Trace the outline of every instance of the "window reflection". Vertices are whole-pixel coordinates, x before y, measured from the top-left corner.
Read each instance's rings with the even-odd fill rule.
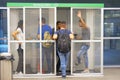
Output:
[[[8,34],[7,29],[7,10],[3,9],[0,9],[0,53],[7,52],[8,52],[8,39],[7,32]]]
[[[104,37],[119,37],[120,35],[120,29],[119,24],[120,26],[120,10],[105,10],[104,13]]]
[[[120,65],[119,58],[120,57],[119,52],[120,51],[119,47],[120,43],[119,45],[120,41],[119,39],[120,35],[120,10],[116,10],[118,9],[114,10],[104,10],[104,37],[107,39],[104,39],[104,65],[107,66],[111,66],[112,65],[113,66]],[[109,39],[106,38],[110,37],[109,38]],[[112,38],[115,37],[115,39]]]

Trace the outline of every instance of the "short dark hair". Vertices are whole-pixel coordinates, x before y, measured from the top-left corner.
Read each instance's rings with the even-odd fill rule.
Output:
[[[56,24],[57,26],[60,22],[61,24],[61,21],[57,21]]]
[[[46,21],[46,20],[43,16],[42,18],[42,23],[45,23]]]
[[[22,32],[23,30],[23,20],[19,20],[18,23],[16,30],[18,28],[21,28]]]
[[[18,28],[19,27],[23,26],[23,20],[19,20],[18,24]]]
[[[63,21],[60,23],[65,24],[66,24],[66,21]]]

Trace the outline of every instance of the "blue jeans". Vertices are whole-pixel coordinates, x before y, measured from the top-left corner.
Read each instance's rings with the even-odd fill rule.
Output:
[[[66,76],[66,70],[69,58],[70,52],[66,53],[62,53],[58,51],[58,54],[60,58],[60,64],[62,65],[60,65],[62,73],[62,76]]]
[[[81,63],[81,57],[83,57],[83,61],[86,63],[84,63],[86,68],[88,68],[88,56],[87,52],[89,48],[89,45],[82,45],[82,46],[78,53],[77,52],[77,57],[78,63]]]
[[[52,46],[49,48],[43,47],[42,45],[42,68],[43,70],[45,66],[43,65],[44,63],[45,56],[46,58],[48,69],[47,73],[53,72],[52,71],[52,61],[51,57],[52,53]]]

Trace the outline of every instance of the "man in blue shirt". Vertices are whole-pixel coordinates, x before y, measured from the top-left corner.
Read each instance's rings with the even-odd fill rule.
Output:
[[[52,67],[51,62],[52,48],[52,46],[48,47],[50,48],[46,47],[45,48],[42,44],[42,69],[44,69],[46,65],[44,63],[44,58],[46,57],[47,64],[48,68],[46,72],[47,73],[51,73],[52,71],[51,72]],[[51,37],[52,35],[52,29],[49,25],[45,24],[46,22],[45,18],[42,18],[42,24],[41,22],[42,28],[41,26],[41,31],[42,37],[41,35],[42,38],[41,39],[44,40],[44,34],[46,31],[50,33]],[[40,39],[40,28],[39,26],[38,29],[37,38]]]
[[[42,24],[41,22],[42,28],[41,27],[42,31],[42,41],[44,39],[44,35],[45,31],[48,31],[52,36],[52,29],[49,25],[45,24],[46,22],[45,18],[42,18]],[[37,38],[40,39],[40,27],[38,27],[38,29]]]

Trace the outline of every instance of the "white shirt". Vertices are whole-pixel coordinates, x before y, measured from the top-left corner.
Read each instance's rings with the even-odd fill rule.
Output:
[[[18,34],[16,35],[19,41],[23,41],[24,40],[23,35],[24,35],[21,29],[22,28],[17,28],[17,30]],[[18,43],[16,46],[17,50],[19,46],[19,45]],[[21,47],[23,50],[23,44],[22,42]]]
[[[22,28],[17,28],[17,32],[19,32],[17,35],[18,40],[20,41],[24,40],[23,37],[23,33],[21,29]]]

